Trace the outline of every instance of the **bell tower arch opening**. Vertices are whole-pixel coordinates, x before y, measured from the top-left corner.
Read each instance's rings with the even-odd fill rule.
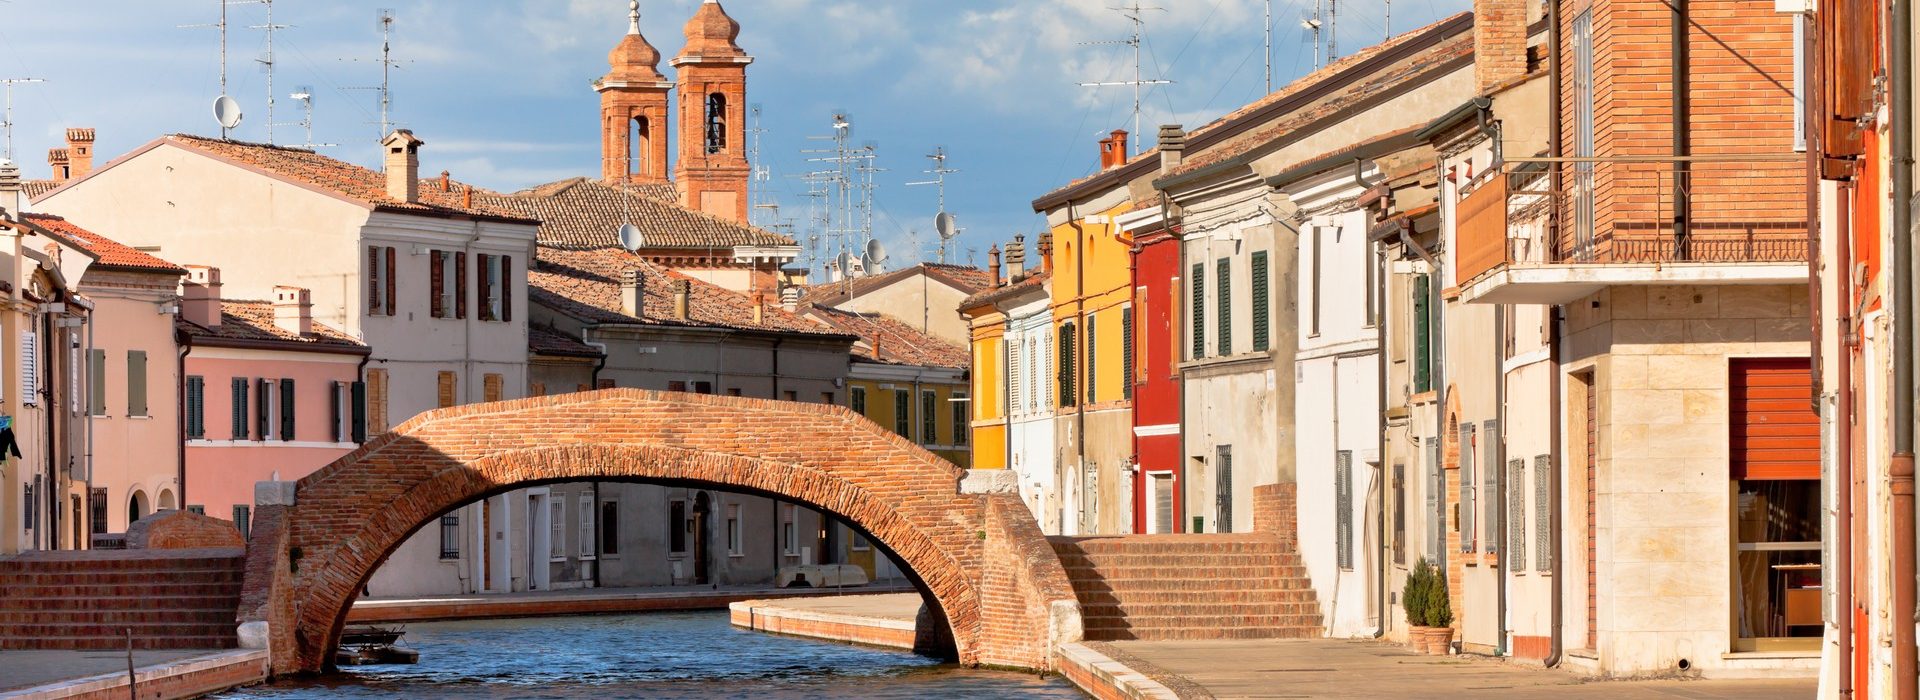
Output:
[[[667,181],[668,146],[664,131],[657,129],[667,118],[673,83],[658,71],[660,53],[639,32],[638,0],[631,0],[628,32],[609,54],[609,73],[594,82],[594,89],[601,95],[602,161],[602,179],[609,182],[661,183]]]
[[[716,0],[705,0],[685,27],[686,46],[670,63],[678,71],[679,148],[673,176],[684,206],[742,223],[748,222],[750,166],[740,145],[745,143],[745,120],[741,111],[746,103],[746,68],[754,60],[736,42],[740,26]]]

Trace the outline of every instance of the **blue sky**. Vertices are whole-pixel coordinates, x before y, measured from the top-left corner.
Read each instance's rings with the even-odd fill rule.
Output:
[[[853,115],[853,141],[878,148],[876,231],[897,264],[934,255],[935,188],[903,186],[927,178],[925,154],[942,145],[951,155],[947,205],[965,229],[948,260],[983,263],[988,245],[1042,226],[1028,204],[1036,196],[1095,168],[1097,139],[1111,128],[1131,128],[1131,89],[1078,87],[1076,82],[1129,80],[1133,53],[1127,47],[1083,43],[1125,39],[1130,24],[1104,0],[729,0],[725,8],[744,25],[739,42],[751,55],[748,102],[762,107],[762,162],[772,170],[771,192],[786,214],[805,219],[804,149],[821,148],[835,110]],[[299,104],[286,96],[302,85],[314,89],[314,138],[323,153],[362,164],[377,162],[375,91],[358,89],[379,84],[377,11],[390,8],[396,17],[393,118],[426,140],[422,169],[504,191],[598,171],[597,97],[588,83],[606,72],[606,54],[626,30],[627,0],[273,0],[274,23],[294,26],[276,33],[274,141],[304,143]],[[216,22],[220,0],[16,0],[0,5],[0,78],[46,78],[46,83],[15,86],[15,152],[28,177],[46,177],[45,153],[69,126],[96,126],[101,162],[168,132],[218,134],[210,109],[218,88],[217,32],[177,26]],[[1197,126],[1264,94],[1263,0],[1142,0],[1165,9],[1147,12],[1145,74],[1176,81],[1147,93],[1141,123],[1150,136],[1162,122]],[[234,138],[266,141],[266,77],[256,61],[264,52],[265,4],[230,4],[228,89],[247,113]],[[1311,70],[1314,51],[1299,23],[1315,0],[1273,0],[1275,86]],[[1384,0],[1350,0],[1339,5],[1337,46],[1342,55],[1382,40],[1386,29]],[[641,0],[642,32],[669,58],[683,43],[681,28],[700,0]],[[1400,0],[1392,5],[1392,29],[1401,32],[1470,7],[1470,0]]]

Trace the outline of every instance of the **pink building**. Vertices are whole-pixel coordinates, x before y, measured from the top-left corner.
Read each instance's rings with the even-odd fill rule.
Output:
[[[313,322],[309,291],[298,287],[276,287],[271,301],[222,300],[218,268],[189,266],[175,327],[184,356],[181,386],[186,483],[191,504],[204,506],[210,516],[234,519],[244,530],[257,481],[298,479],[354,449],[366,436],[365,389],[360,376],[370,354],[368,346],[341,331]]]

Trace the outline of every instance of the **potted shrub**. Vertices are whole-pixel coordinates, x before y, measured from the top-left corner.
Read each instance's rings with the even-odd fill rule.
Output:
[[[1433,568],[1423,556],[1417,562],[1406,578],[1401,599],[1409,627],[1407,646],[1417,652],[1428,653],[1432,629],[1428,624],[1428,607],[1429,593],[1435,579]]]
[[[1447,578],[1444,572],[1435,570],[1427,589],[1427,595],[1424,605],[1426,623],[1430,628],[1429,653],[1445,655],[1451,652],[1453,614],[1451,610]]]

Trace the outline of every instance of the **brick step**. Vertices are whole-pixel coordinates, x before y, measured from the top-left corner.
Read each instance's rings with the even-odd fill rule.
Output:
[[[202,622],[180,623],[170,622],[58,624],[37,623],[33,624],[0,623],[0,638],[110,637],[122,636],[125,629],[131,628],[135,637],[164,637],[173,636],[212,637],[237,635],[237,623],[230,617],[223,622]]]
[[[1065,557],[1061,558],[1062,565],[1070,575],[1076,572],[1106,573],[1127,570],[1149,570],[1159,572],[1188,572],[1186,576],[1204,576],[1208,578],[1218,578],[1213,573],[1240,570],[1278,567],[1305,570],[1304,564],[1297,560],[1263,556],[1255,557],[1199,557],[1176,559],[1154,556],[1121,560],[1091,561]]]
[[[1118,579],[1100,576],[1097,571],[1078,576],[1069,575],[1069,581],[1076,590],[1091,590],[1106,591],[1121,590],[1149,592],[1207,592],[1219,590],[1248,590],[1282,592],[1307,590],[1311,588],[1309,580],[1304,577],[1269,577],[1232,579],[1224,578],[1175,577],[1134,577]]]
[[[133,624],[234,624],[238,605],[232,607],[155,610],[51,610],[29,611],[0,611],[0,627],[15,625],[53,625],[72,626]]]
[[[243,584],[237,581],[212,583],[174,583],[164,582],[144,584],[119,584],[97,585],[88,584],[41,586],[26,586],[10,587],[6,588],[8,597],[31,598],[83,597],[120,598],[221,595],[228,596],[239,596]]]
[[[127,596],[109,597],[55,596],[28,597],[11,595],[0,599],[0,613],[63,610],[81,611],[94,610],[155,610],[224,608],[238,609],[239,595]]]
[[[138,571],[175,570],[238,570],[244,568],[244,554],[237,550],[214,550],[230,554],[211,555],[137,556],[123,554],[116,558],[106,556],[111,553],[88,552],[84,554],[102,554],[102,556],[83,558],[57,558],[45,556],[29,556],[0,560],[0,574],[18,573]],[[188,552],[197,550],[176,550]]]
[[[150,583],[161,583],[240,582],[244,580],[244,571],[240,569],[185,570],[62,572],[0,573],[0,586],[145,584]]]
[[[1064,542],[1056,540],[1051,543],[1057,553],[1099,554],[1132,553],[1142,554],[1202,552],[1293,553],[1298,549],[1289,541],[1273,537],[1259,537],[1255,539],[1209,542],[1195,542],[1129,541],[1097,540]]]
[[[1203,578],[1214,581],[1248,581],[1260,579],[1307,579],[1308,574],[1305,566],[1249,565],[1245,566],[1218,566],[1201,568],[1162,566],[1086,567],[1066,567],[1068,579],[1089,581],[1143,579],[1180,579]]]
[[[1246,627],[1318,627],[1321,619],[1317,613],[1303,614],[1223,614],[1206,616],[1124,615],[1082,615],[1086,629],[1102,628],[1149,629],[1197,626]]]
[[[1090,641],[1165,640],[1252,639],[1312,639],[1322,636],[1321,628],[1316,627],[1184,627],[1143,630],[1115,629],[1086,629],[1085,638]]]
[[[1138,604],[1208,603],[1239,600],[1272,603],[1317,603],[1316,592],[1306,589],[1285,590],[1236,588],[1230,589],[1214,589],[1197,585],[1185,590],[1115,590],[1087,588],[1075,589],[1076,596],[1083,605],[1122,604]]]
[[[1186,603],[1143,603],[1125,602],[1114,604],[1101,603],[1093,604],[1083,602],[1082,611],[1084,617],[1121,617],[1132,619],[1174,618],[1191,619],[1308,615],[1319,615],[1318,603],[1284,603],[1257,601],[1245,602],[1206,600]]]
[[[96,636],[92,637],[70,636],[23,638],[0,636],[0,650],[123,650],[129,645],[125,636]],[[238,647],[237,635],[227,635],[136,637],[132,641],[133,648],[143,650],[168,649],[225,649]]]

